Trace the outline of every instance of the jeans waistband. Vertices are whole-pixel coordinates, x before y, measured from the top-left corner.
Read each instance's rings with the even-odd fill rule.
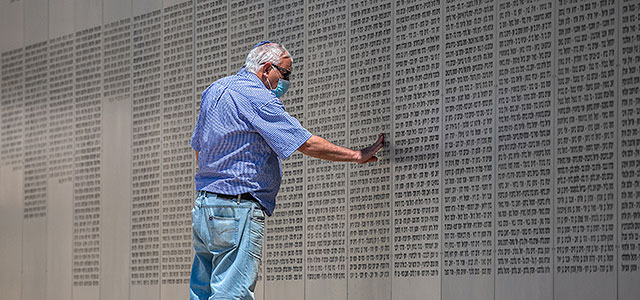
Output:
[[[262,211],[263,208],[259,201],[254,198],[251,194],[247,193],[242,194],[238,195],[233,195],[219,194],[206,191],[197,191],[197,196],[204,196],[215,197],[219,199],[223,199],[235,202],[238,204],[245,203],[253,203],[257,204]],[[196,201],[195,205],[199,206],[203,205],[200,200],[200,197],[196,197]]]
[[[207,195],[211,195],[220,198],[230,199],[234,199],[234,200],[239,198],[245,200],[250,200],[257,201],[257,198],[256,200],[254,196],[249,193],[245,193],[237,195],[231,195],[215,193],[207,191],[197,191],[197,193],[203,193]]]

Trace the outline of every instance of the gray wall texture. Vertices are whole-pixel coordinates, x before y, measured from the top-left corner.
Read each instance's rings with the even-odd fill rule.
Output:
[[[5,0],[0,3],[1,102],[0,111],[0,289],[3,299],[136,299],[186,299],[192,257],[190,215],[193,198],[194,157],[188,143],[199,106],[199,94],[215,79],[237,72],[253,43],[266,39],[283,43],[294,56],[293,87],[283,100],[287,110],[312,132],[343,146],[358,148],[373,142],[378,132],[386,132],[388,142],[378,163],[364,166],[322,161],[297,154],[282,162],[284,178],[275,215],[268,219],[261,275],[256,299],[563,299],[638,299],[640,292],[640,4],[637,0],[358,0],[241,0],[192,1],[164,0]]]

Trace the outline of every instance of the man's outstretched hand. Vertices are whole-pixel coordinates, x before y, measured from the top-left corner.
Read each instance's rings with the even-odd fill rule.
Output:
[[[374,155],[383,147],[384,138],[384,134],[380,133],[377,141],[373,144],[359,151],[360,152],[360,156],[358,160],[357,159],[357,163],[362,164],[374,162],[375,162],[379,159]]]

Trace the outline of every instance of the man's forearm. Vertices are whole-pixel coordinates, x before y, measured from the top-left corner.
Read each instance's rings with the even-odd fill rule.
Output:
[[[310,139],[301,146],[298,150],[304,154],[310,156],[317,158],[334,161],[340,161],[357,162],[361,157],[361,151],[352,150],[347,148],[336,145],[314,134]]]

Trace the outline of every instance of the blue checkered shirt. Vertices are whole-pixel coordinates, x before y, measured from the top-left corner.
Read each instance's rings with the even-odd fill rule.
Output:
[[[229,195],[249,193],[255,197],[266,210],[267,214],[271,215],[275,207],[275,199],[281,183],[281,169],[280,160],[286,159],[312,136],[298,121],[287,113],[282,103],[264,85],[255,74],[240,69],[237,74],[220,79],[209,86],[202,94],[200,111],[190,144],[199,154],[199,169],[195,176],[196,190]]]

